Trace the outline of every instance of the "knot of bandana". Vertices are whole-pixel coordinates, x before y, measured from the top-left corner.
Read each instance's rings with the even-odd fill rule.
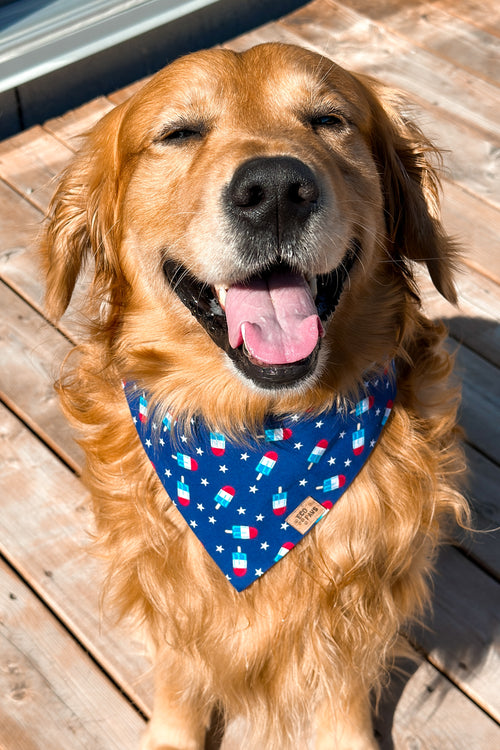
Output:
[[[357,475],[375,447],[391,411],[396,391],[394,375],[391,370],[366,379],[360,399],[349,408],[333,409],[315,416],[308,413],[268,418],[260,435],[237,442],[218,432],[213,431],[200,420],[194,420],[188,436],[168,412],[162,421],[155,420],[155,412],[150,410],[148,394],[136,383],[125,384],[126,398],[143,447],[172,502],[231,584],[241,592],[283,558],[330,510]]]

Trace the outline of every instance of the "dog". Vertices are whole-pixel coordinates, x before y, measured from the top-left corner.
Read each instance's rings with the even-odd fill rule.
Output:
[[[247,735],[241,747],[375,750],[371,709],[401,643],[401,625],[421,616],[429,598],[429,581],[437,549],[451,522],[465,523],[469,513],[459,485],[463,464],[456,419],[459,396],[452,374],[452,359],[444,347],[445,328],[423,316],[414,268],[426,266],[435,287],[449,302],[457,302],[453,279],[457,250],[439,221],[439,176],[433,164],[437,152],[413,121],[399,95],[371,78],[347,71],[318,53],[272,42],[238,53],[224,49],[196,52],[173,62],[94,126],[59,183],[50,207],[41,245],[48,314],[57,321],[66,310],[83,267],[89,271],[82,309],[86,334],[66,362],[57,386],[65,413],[78,430],[86,457],[85,479],[94,501],[97,551],[107,559],[107,594],[120,616],[133,617],[151,651],[156,677],[154,711],[143,742],[143,750],[200,750],[214,709],[245,721]],[[208,536],[216,525],[223,531],[217,542],[195,535],[198,513]],[[272,543],[267,540],[263,516],[280,520]],[[304,440],[294,430],[311,429]],[[229,449],[238,457],[231,468]]]

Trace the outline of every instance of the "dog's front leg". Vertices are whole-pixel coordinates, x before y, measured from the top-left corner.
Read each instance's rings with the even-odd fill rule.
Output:
[[[348,705],[334,713],[330,702],[325,702],[316,713],[316,728],[314,750],[380,750],[379,746],[375,739],[373,730],[370,701],[368,696],[361,691],[357,696],[355,692]]]
[[[155,690],[153,714],[143,739],[141,750],[203,750],[205,743],[205,736],[210,722],[211,706],[201,700],[201,689],[197,689],[196,678],[190,679],[194,672],[189,666],[184,658],[170,650],[155,667]]]

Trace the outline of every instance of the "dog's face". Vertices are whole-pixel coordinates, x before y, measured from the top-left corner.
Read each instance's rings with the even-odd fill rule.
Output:
[[[257,48],[240,57],[221,51],[194,55],[167,68],[144,92],[122,121],[122,161],[134,159],[128,182],[122,189],[123,242],[129,256],[141,267],[159,304],[168,304],[172,292],[178,296],[245,377],[264,388],[292,385],[315,372],[322,340],[350,269],[358,262],[371,265],[377,237],[384,231],[379,174],[366,139],[371,115],[358,84],[348,73],[315,55],[283,48]]]
[[[115,277],[108,285],[108,304],[121,278],[127,287],[117,306],[139,325],[148,326],[148,314],[164,319],[172,342],[172,327],[203,350],[218,368],[222,357],[231,376],[252,387],[276,392],[310,385],[345,365],[350,349],[365,363],[392,354],[401,325],[402,300],[407,287],[403,257],[426,261],[436,284],[447,297],[453,297],[447,248],[428,204],[434,180],[423,154],[428,144],[415,148],[415,130],[379,102],[371,85],[320,56],[296,47],[269,44],[237,54],[222,49],[199,53],[180,59],[159,73],[135,96],[104,119],[92,136],[79,164],[70,171],[55,203],[51,243],[61,232],[63,207],[73,195],[73,219],[80,218],[78,249],[70,263],[66,252],[66,288],[59,291],[61,251],[49,249],[49,304],[60,311],[67,303],[84,253],[91,251],[97,259],[96,275],[105,289],[105,273]],[[82,185],[80,202],[75,198],[76,184]]]

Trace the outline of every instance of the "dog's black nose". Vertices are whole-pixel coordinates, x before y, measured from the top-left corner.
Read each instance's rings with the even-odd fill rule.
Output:
[[[249,223],[252,227],[274,231],[281,237],[285,227],[303,223],[317,207],[320,195],[320,190],[312,170],[304,163],[293,157],[279,156],[255,158],[243,163],[235,172],[227,190],[226,199],[229,213],[236,218]]]

